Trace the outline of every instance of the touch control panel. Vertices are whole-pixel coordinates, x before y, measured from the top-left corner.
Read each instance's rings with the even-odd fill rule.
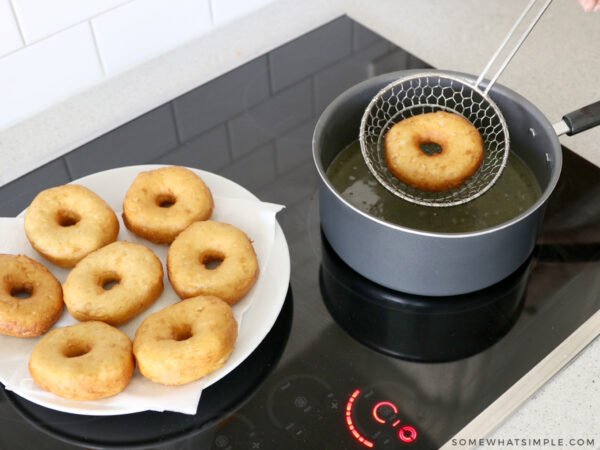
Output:
[[[404,423],[398,408],[394,402],[382,399],[372,388],[363,393],[360,389],[356,389],[348,398],[345,409],[345,420],[349,433],[360,443],[368,448],[398,448],[398,443],[411,444],[418,439],[418,431],[414,426]]]

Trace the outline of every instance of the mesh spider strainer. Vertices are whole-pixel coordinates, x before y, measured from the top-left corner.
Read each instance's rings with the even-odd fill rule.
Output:
[[[547,0],[527,28],[498,71],[484,89],[480,88],[484,76],[536,1],[531,0],[474,84],[455,76],[431,72],[423,72],[407,76],[391,83],[378,92],[368,105],[361,120],[359,139],[362,153],[369,170],[382,185],[394,194],[408,201],[427,206],[444,207],[462,204],[477,198],[491,188],[503,171],[509,155],[509,135],[506,123],[500,110],[488,95],[488,92],[552,1]],[[433,112],[443,110],[463,116],[473,124],[481,134],[484,143],[485,153],[484,160],[477,172],[456,189],[434,192],[419,190],[400,181],[388,170],[385,155],[385,136],[389,129],[399,121],[418,114]]]

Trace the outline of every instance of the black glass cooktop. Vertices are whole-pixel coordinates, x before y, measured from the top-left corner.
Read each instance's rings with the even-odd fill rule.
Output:
[[[290,249],[292,271],[289,292],[278,321],[260,346],[239,368],[204,392],[196,416],[151,412],[115,417],[83,417],[47,410],[2,390],[0,397],[0,449],[141,448],[164,449],[362,449],[432,449],[443,444],[544,357],[600,307],[600,170],[565,148],[562,177],[550,201],[537,247],[525,264],[505,280],[482,291],[458,297],[433,299],[397,293],[372,284],[346,266],[331,249],[320,232],[317,199],[317,174],[312,161],[311,140],[316,119],[332,99],[352,85],[377,74],[428,65],[344,16],[180,97],[0,189],[0,214],[13,215],[25,208],[38,191],[102,170],[123,165],[154,163],[186,165],[221,174],[247,187],[263,200],[287,205],[278,216]]]

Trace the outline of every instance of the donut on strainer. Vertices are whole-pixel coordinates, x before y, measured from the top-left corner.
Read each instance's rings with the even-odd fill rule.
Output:
[[[443,191],[457,188],[478,170],[484,159],[484,147],[482,137],[476,128],[464,117],[443,111],[421,114],[403,120],[394,125],[387,133],[385,139],[386,163],[391,173],[401,181],[413,187],[426,191]],[[438,153],[426,154],[421,147],[426,144],[437,144],[442,150]]]

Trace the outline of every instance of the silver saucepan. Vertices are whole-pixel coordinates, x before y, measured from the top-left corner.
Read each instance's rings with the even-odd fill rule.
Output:
[[[392,81],[409,74],[414,71],[402,71],[375,77],[350,88],[333,101],[322,114],[316,126],[313,139],[313,156],[320,177],[319,198],[320,219],[323,232],[334,250],[349,266],[367,278],[383,286],[400,291],[419,295],[440,296],[463,294],[485,288],[507,277],[521,265],[532,252],[541,226],[546,203],[557,183],[562,165],[561,147],[557,136],[564,133],[575,134],[600,123],[600,101],[567,115],[554,127],[536,106],[512,90],[496,84],[489,93],[505,117],[510,135],[511,147],[532,171],[541,188],[542,196],[525,211],[502,224],[474,232],[454,233],[429,232],[400,226],[374,217],[358,209],[343,198],[326,176],[328,166],[340,151],[358,138],[360,121],[366,106],[377,92]],[[455,73],[473,83],[476,76]]]

